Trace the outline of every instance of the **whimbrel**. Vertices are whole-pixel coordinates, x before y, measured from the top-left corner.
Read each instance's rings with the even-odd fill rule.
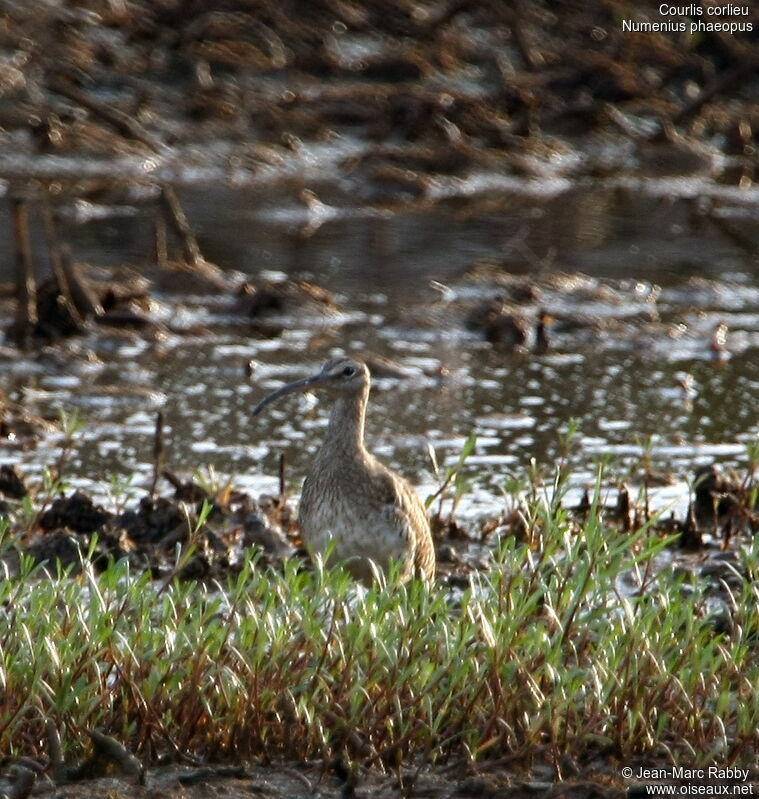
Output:
[[[366,448],[364,442],[365,415],[370,388],[369,369],[360,361],[345,357],[327,361],[318,373],[284,386],[261,401],[254,410],[255,415],[278,398],[291,392],[322,388],[328,390],[334,398],[325,440],[315,457],[303,486],[299,510],[299,521],[302,539],[311,553],[322,554],[333,544],[335,560],[343,561],[353,575],[368,585],[373,579],[372,561],[383,571],[394,561],[400,562],[402,579],[407,579],[414,575],[429,579],[435,575],[435,553],[426,510],[413,488],[399,475],[379,462]]]

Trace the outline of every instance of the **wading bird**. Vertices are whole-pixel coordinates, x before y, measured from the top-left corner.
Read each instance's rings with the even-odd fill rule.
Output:
[[[392,561],[399,561],[403,580],[416,576],[432,580],[435,569],[435,553],[426,510],[415,491],[405,479],[378,461],[366,448],[364,442],[365,415],[371,383],[368,367],[360,361],[345,357],[327,361],[318,373],[284,386],[261,401],[254,410],[254,416],[286,393],[316,389],[326,390],[334,399],[325,439],[314,459],[303,486],[299,510],[301,536],[307,548],[314,554],[324,554],[332,544],[334,559],[344,562],[350,573],[368,585],[373,579],[372,561],[385,572]]]

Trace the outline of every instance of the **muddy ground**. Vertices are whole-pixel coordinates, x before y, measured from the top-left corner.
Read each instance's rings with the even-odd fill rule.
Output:
[[[394,774],[371,772],[349,776],[334,766],[325,770],[317,764],[290,763],[284,764],[186,767],[166,766],[146,770],[141,782],[119,777],[105,777],[55,786],[44,777],[38,779],[35,795],[53,795],[67,799],[81,799],[92,796],[107,796],[113,799],[206,799],[210,797],[229,797],[235,799],[253,796],[290,798],[315,796],[324,798],[373,797],[392,799],[396,797],[417,797],[421,799],[451,799],[471,797],[490,799],[614,799],[649,796],[651,785],[673,785],[680,793],[710,790],[716,795],[721,791],[745,795],[754,795],[759,787],[759,775],[755,772],[742,773],[739,779],[688,780],[636,778],[645,769],[670,770],[665,761],[641,761],[630,765],[635,776],[627,780],[622,775],[624,764],[611,762],[590,769],[582,776],[571,762],[564,765],[563,779],[556,781],[556,769],[550,766],[536,767],[530,775],[502,763],[458,764],[431,769],[403,770]]]

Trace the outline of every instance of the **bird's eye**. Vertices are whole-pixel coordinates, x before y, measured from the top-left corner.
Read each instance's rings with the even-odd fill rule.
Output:
[[[346,366],[343,370],[343,375],[347,377],[350,377],[355,375],[356,371],[354,367],[350,366]]]

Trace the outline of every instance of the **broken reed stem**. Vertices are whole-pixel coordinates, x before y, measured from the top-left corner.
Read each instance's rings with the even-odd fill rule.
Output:
[[[204,259],[185,213],[172,186],[164,185],[161,189],[161,201],[174,230],[181,239],[186,259],[192,266],[198,266],[204,263]]]
[[[147,131],[134,117],[108,104],[99,102],[88,94],[78,89],[67,77],[59,76],[50,82],[50,89],[74,103],[86,109],[106,123],[124,137],[138,141],[159,152],[165,149],[165,145],[155,136]]]
[[[83,325],[84,320],[74,299],[68,276],[68,271],[64,259],[64,255],[61,247],[54,216],[48,200],[44,199],[42,203],[42,209],[45,231],[53,273],[60,293],[75,324],[79,326]]]
[[[68,246],[62,245],[60,249],[62,269],[70,292],[73,304],[82,318],[89,318],[100,317],[105,313],[100,300],[87,283],[78,266],[73,260]]]
[[[50,89],[89,111],[123,136],[140,142],[159,154],[166,150],[166,145],[157,137],[151,133],[130,115],[109,105],[100,102],[76,87],[68,77],[61,76],[51,82]],[[182,241],[187,261],[193,266],[199,266],[205,262],[196,239],[193,233],[183,209],[173,188],[169,186],[161,186],[161,200],[168,213],[171,224]]]
[[[160,212],[156,214],[154,222],[155,228],[155,237],[154,242],[155,250],[154,255],[156,264],[161,268],[166,268],[168,261],[168,247],[166,221],[164,215]]]
[[[534,71],[540,68],[544,65],[544,60],[541,54],[535,51],[531,44],[529,39],[525,33],[522,20],[524,13],[521,2],[517,1],[513,3],[513,9],[508,9],[504,7],[500,8],[500,14],[510,28],[514,37],[514,40],[521,57],[529,71]]]
[[[19,198],[11,198],[11,209],[16,250],[16,295],[17,299],[16,328],[16,333],[19,343],[27,344],[37,322],[36,285],[28,223],[28,214],[26,201]]]
[[[278,465],[279,487],[279,504],[281,508],[285,506],[287,497],[285,476],[286,464],[286,458],[284,452],[279,454]]]
[[[158,411],[156,415],[156,421],[154,437],[153,454],[153,477],[150,492],[151,499],[155,497],[158,480],[164,468],[165,457],[164,436],[164,420],[162,411]]]

